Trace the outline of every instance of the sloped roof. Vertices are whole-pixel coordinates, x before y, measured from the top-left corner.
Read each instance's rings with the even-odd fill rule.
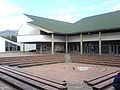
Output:
[[[55,33],[68,33],[68,32],[72,27],[73,24],[72,23],[64,22],[56,20],[45,18],[31,15],[24,14],[27,16],[33,20],[33,21],[27,23],[29,23],[35,25],[39,27],[41,27],[54,32]],[[70,32],[71,32],[71,31],[70,30]]]
[[[62,33],[67,34],[74,33],[87,32],[98,31],[103,30],[107,30],[115,28],[120,28],[120,11],[114,11],[116,12],[112,12],[104,14],[93,16],[84,18],[74,23],[69,23],[56,20],[45,18],[36,16],[30,15],[25,14],[25,15],[33,20],[33,21],[27,23],[29,23],[35,25],[39,27],[41,27],[54,32],[55,33]]]
[[[115,28],[120,28],[120,11],[115,11],[117,12],[112,12],[104,14],[93,16],[84,18],[75,23],[75,26],[78,31],[80,30],[82,32],[92,31],[107,30]]]

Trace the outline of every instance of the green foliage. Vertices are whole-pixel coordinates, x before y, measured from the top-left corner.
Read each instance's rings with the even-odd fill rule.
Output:
[[[3,36],[3,38],[16,42],[17,42],[17,37],[15,36]]]

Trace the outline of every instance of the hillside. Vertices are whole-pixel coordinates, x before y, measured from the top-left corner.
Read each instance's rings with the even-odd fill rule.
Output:
[[[7,30],[3,31],[0,31],[0,36],[17,36],[18,32],[17,30]]]

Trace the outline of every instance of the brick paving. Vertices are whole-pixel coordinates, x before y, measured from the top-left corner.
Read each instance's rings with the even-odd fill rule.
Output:
[[[66,80],[68,84],[69,90],[72,90],[74,87],[74,90],[91,90],[90,87],[86,86],[83,82],[83,80],[85,80],[95,78],[105,74],[110,73],[115,71],[120,70],[120,68],[118,67],[103,66],[99,65],[84,64],[76,63],[60,63],[56,64],[46,65],[41,66],[37,66],[31,67],[22,68],[20,69],[28,73],[38,76],[49,78],[51,79],[63,81]]]
[[[83,80],[86,80],[99,77],[99,76],[109,73],[119,70],[120,70],[120,67],[103,66],[101,65],[84,64],[81,63],[60,63],[56,64],[53,64],[38,66],[22,68],[19,68],[19,69],[28,73],[31,74],[38,76],[45,77],[50,79],[63,81],[66,80],[68,84],[69,90],[92,90],[90,86],[89,88],[85,83],[84,85]],[[0,57],[4,57],[8,56],[6,57],[17,56],[26,56],[37,55],[39,54],[24,53],[26,54],[19,53],[21,54],[15,53],[8,53],[10,54],[2,53],[4,54],[0,54]],[[0,90],[15,90],[13,89],[9,86],[0,81]]]

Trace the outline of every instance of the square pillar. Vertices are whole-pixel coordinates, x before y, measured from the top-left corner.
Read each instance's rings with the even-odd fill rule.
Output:
[[[80,44],[81,54],[83,54],[83,36],[81,32],[80,37]]]
[[[66,34],[66,55],[68,52],[68,36]]]
[[[101,55],[101,32],[99,32],[99,55]]]
[[[52,32],[52,54],[54,54],[54,34]]]

